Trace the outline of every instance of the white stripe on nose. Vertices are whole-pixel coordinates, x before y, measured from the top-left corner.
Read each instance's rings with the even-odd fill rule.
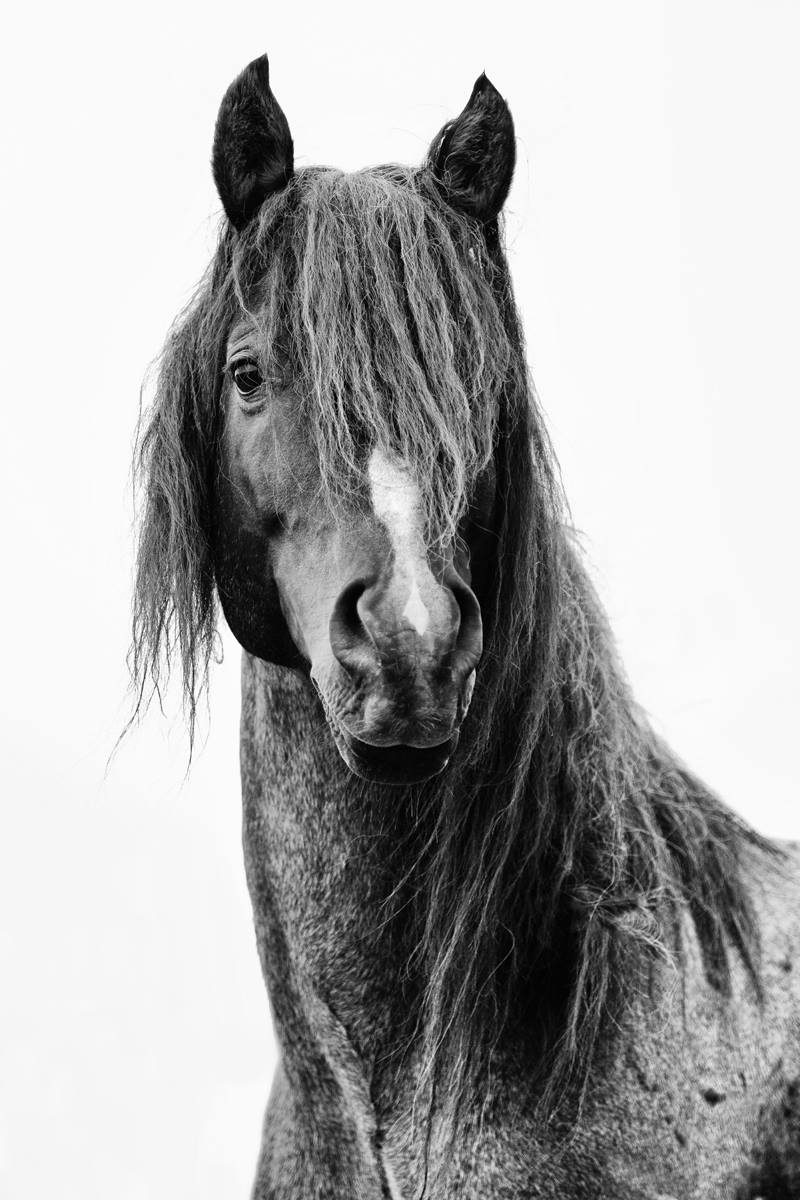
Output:
[[[421,637],[429,626],[430,616],[419,588],[419,581],[429,570],[420,516],[419,490],[412,473],[401,460],[392,458],[376,447],[370,456],[368,470],[373,511],[388,531],[394,555],[394,577],[400,577],[409,587],[408,597],[402,614]]]

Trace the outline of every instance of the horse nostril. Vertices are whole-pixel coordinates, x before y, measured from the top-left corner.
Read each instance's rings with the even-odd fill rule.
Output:
[[[460,614],[460,622],[453,655],[453,670],[460,674],[468,675],[477,665],[482,653],[483,647],[482,617],[478,601],[472,590],[457,576],[447,582],[457,602]]]
[[[370,585],[369,581],[357,580],[346,587],[339,596],[334,606],[329,625],[330,646],[335,656],[345,670],[352,675],[362,673],[375,666],[375,653],[373,643],[361,619],[359,612],[359,602]]]
[[[336,659],[348,674],[355,677],[370,675],[380,669],[392,676],[412,674],[419,669],[450,674],[461,680],[475,669],[482,652],[482,624],[479,603],[471,590],[453,570],[446,579],[418,599],[425,615],[424,627],[419,629],[409,611],[407,587],[394,588],[370,579],[358,579],[344,588],[335,603],[329,625],[330,646]]]

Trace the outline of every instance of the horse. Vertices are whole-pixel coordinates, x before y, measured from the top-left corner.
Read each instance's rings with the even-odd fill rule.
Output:
[[[290,125],[271,91],[267,56],[254,60],[226,91],[215,125],[212,167],[224,214],[217,250],[197,293],[170,332],[136,452],[142,499],[133,618],[132,671],[141,708],[179,663],[191,732],[208,679],[219,608],[243,650],[241,740],[244,857],[259,950],[279,1047],[252,1196],[257,1200],[520,1198],[580,1200],[780,1200],[800,1196],[800,857],[797,846],[774,844],[747,826],[663,743],[634,699],[571,528],[557,466],[529,371],[504,248],[502,211],[515,169],[514,125],[506,101],[482,74],[462,112],[438,133],[421,168],[393,164],[352,172],[295,165]]]

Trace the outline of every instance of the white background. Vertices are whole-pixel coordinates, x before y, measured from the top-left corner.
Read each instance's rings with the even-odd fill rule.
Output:
[[[273,1054],[240,858],[237,748],[238,652],[225,635],[226,662],[214,672],[206,742],[185,778],[187,746],[176,695],[127,738],[106,772],[106,760],[124,721],[132,541],[128,470],[141,376],[210,257],[219,214],[208,165],[214,117],[225,86],[249,59],[269,50],[274,89],[292,124],[298,164],[419,161],[441,123],[460,109],[483,68],[509,101],[517,123],[519,164],[508,208],[508,244],[533,367],[579,525],[639,695],[685,758],[763,831],[800,835],[797,780],[797,496],[800,156],[800,9],[795,0],[453,4],[244,4],[22,5],[5,20],[2,55],[2,463],[2,840],[0,844],[0,1194],[11,1199],[199,1200],[248,1194]]]

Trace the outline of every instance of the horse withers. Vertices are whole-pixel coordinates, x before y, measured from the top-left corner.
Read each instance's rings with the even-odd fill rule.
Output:
[[[217,118],[212,167],[226,216],[210,271],[168,339],[139,458],[144,497],[134,616],[133,668],[143,698],[179,653],[191,722],[207,676],[218,603],[244,651],[241,753],[245,858],[259,947],[281,1053],[266,1114],[254,1193],[259,1200],[538,1197],[566,1200],[780,1200],[800,1196],[800,881],[797,851],[768,843],[730,812],[657,737],[629,691],[601,608],[570,535],[554,459],[527,370],[499,221],[515,167],[513,121],[500,93],[481,75],[463,112],[437,135],[422,168],[294,169],[292,137],[261,57],[230,85]]]

